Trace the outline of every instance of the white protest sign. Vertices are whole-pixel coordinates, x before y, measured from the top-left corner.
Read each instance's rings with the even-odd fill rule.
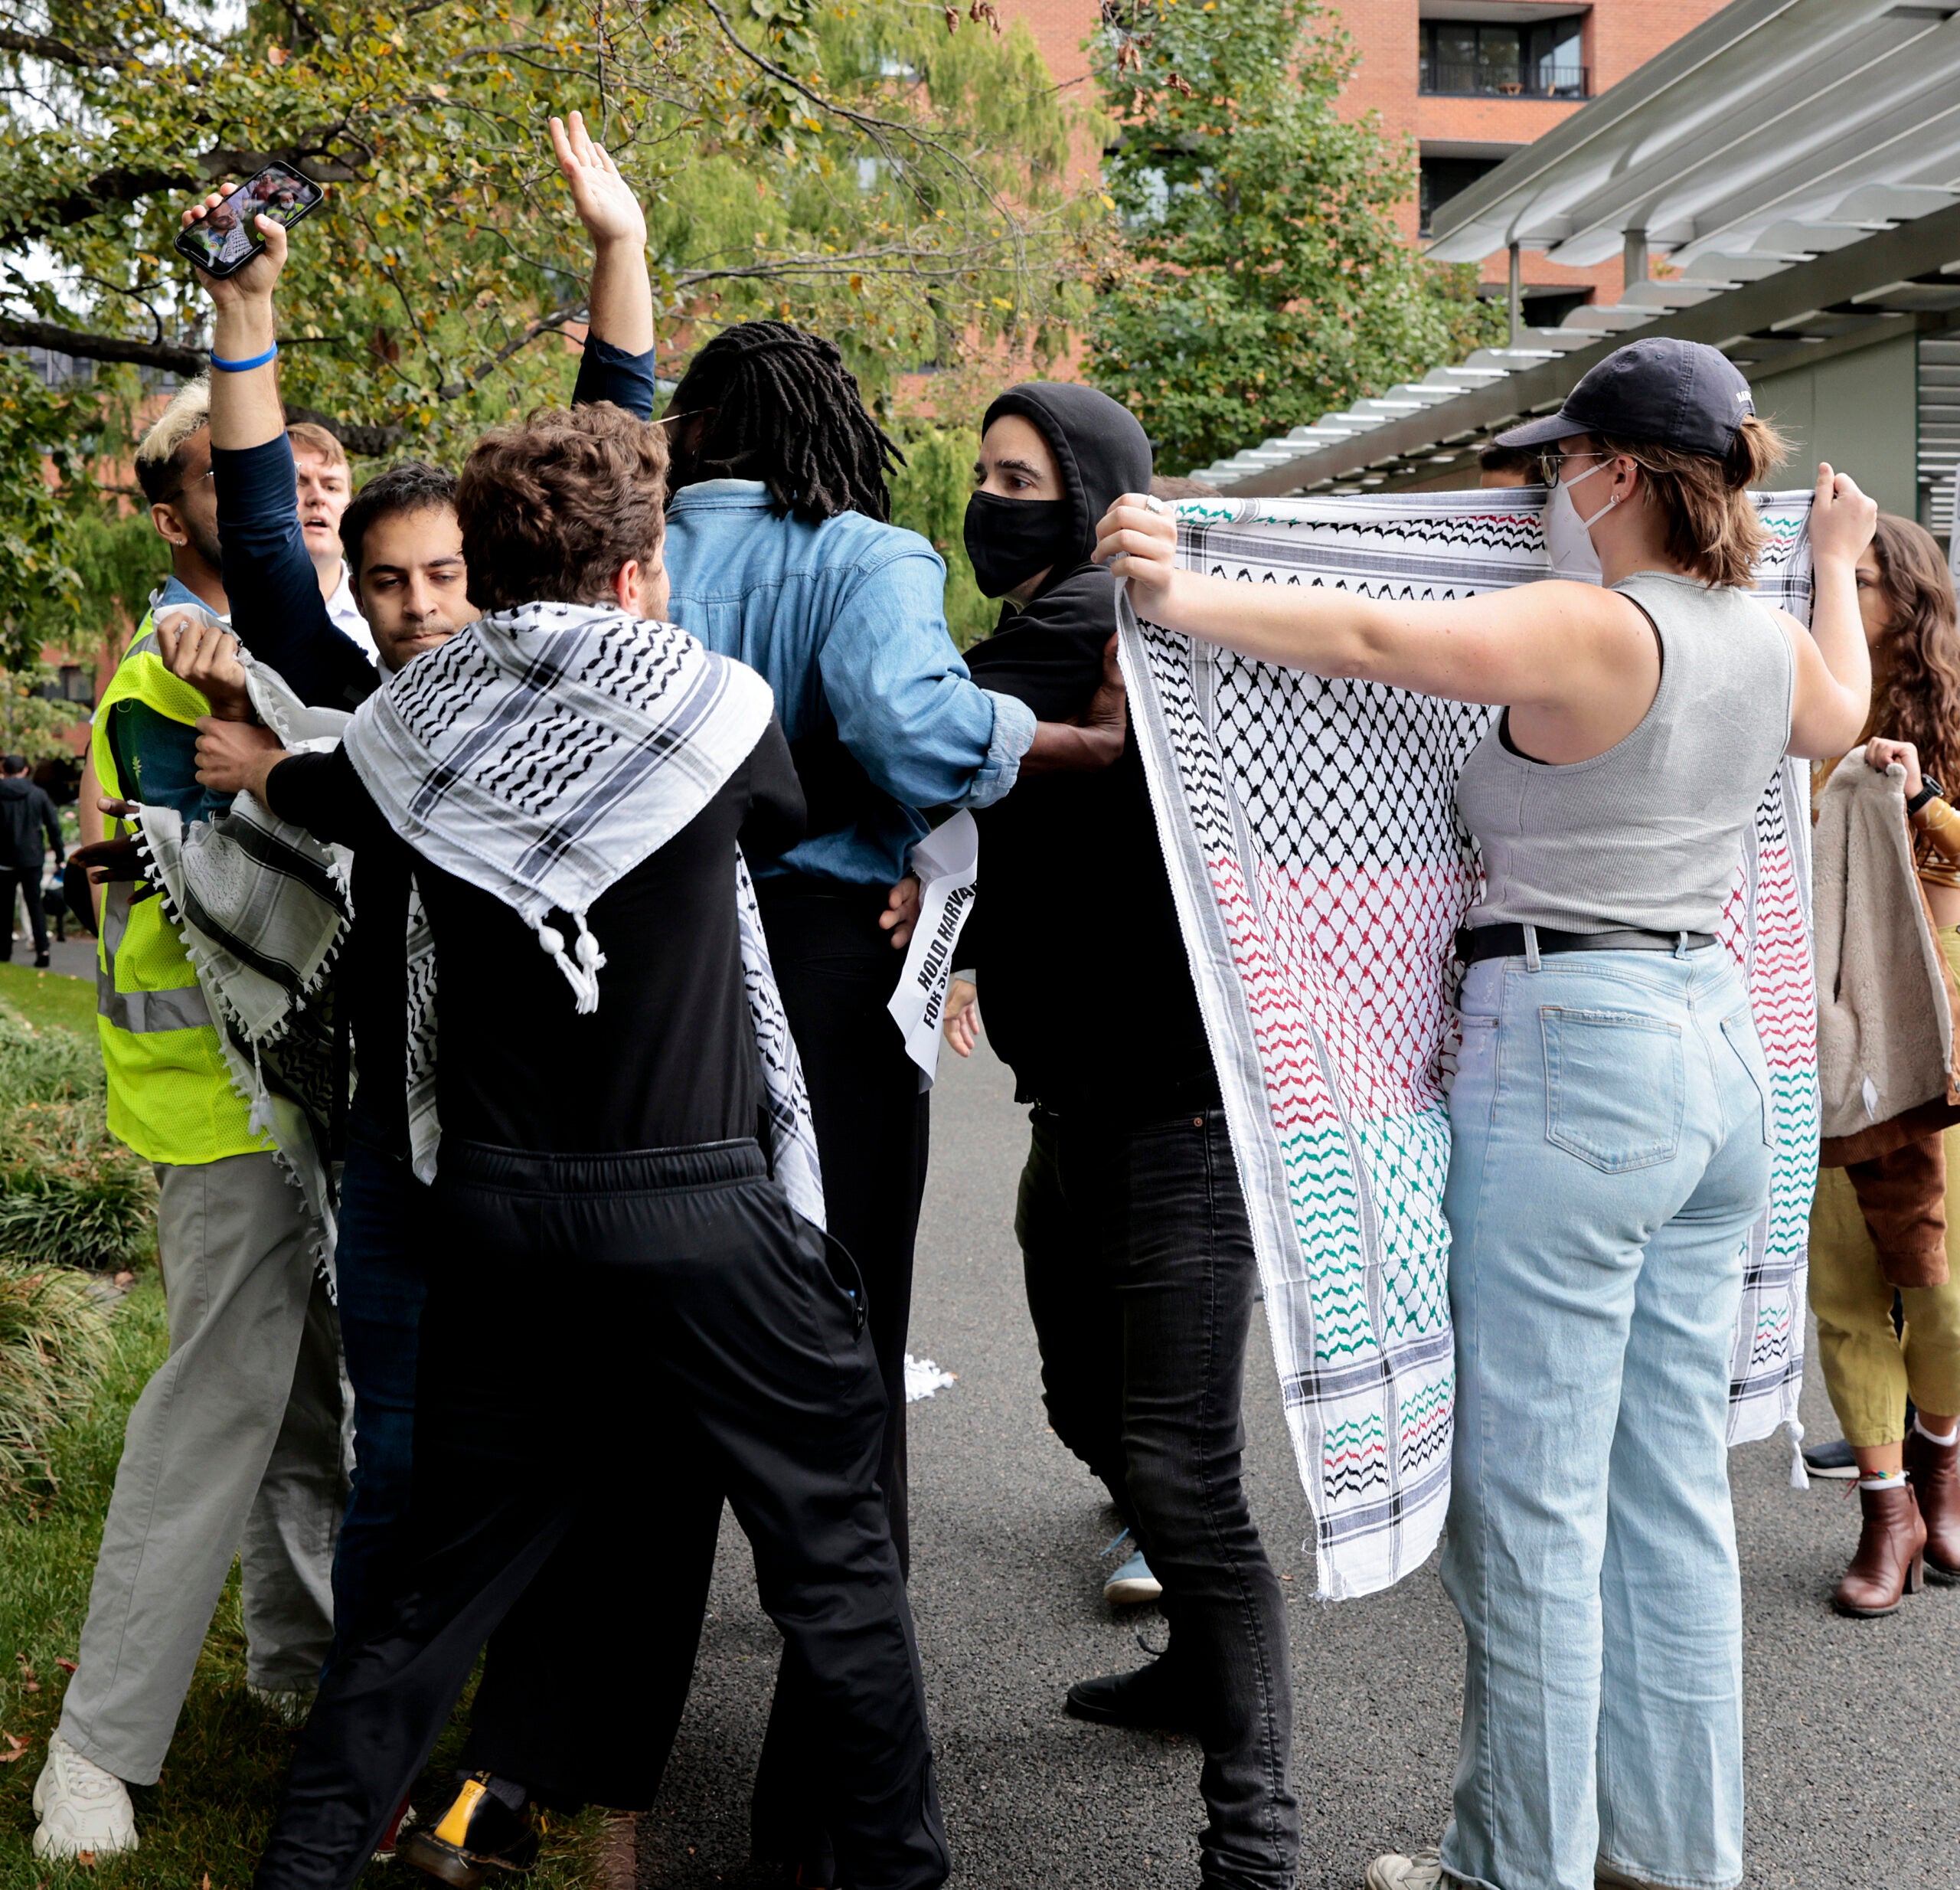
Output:
[[[910,868],[922,881],[921,910],[899,983],[887,1008],[906,1040],[907,1052],[923,1071],[923,1087],[929,1087],[936,1078],[943,1013],[959,937],[975,894],[978,829],[972,814],[962,810],[913,848]]]

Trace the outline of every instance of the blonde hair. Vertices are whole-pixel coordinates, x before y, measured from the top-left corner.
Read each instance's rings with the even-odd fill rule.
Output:
[[[1596,443],[1605,453],[1629,456],[1642,469],[1650,501],[1661,508],[1666,526],[1664,549],[1671,560],[1713,587],[1748,587],[1767,537],[1748,489],[1764,479],[1787,456],[1788,443],[1771,423],[1750,414],[1741,423],[1733,445],[1725,458],[1689,453],[1653,443],[1596,434]]]
[[[312,422],[296,422],[286,427],[287,437],[295,451],[304,450],[325,460],[328,465],[347,469],[349,464],[342,443],[328,428]]]
[[[193,436],[209,426],[209,383],[201,378],[183,384],[142,438],[135,455],[135,469],[139,485],[152,505],[168,499],[178,481],[183,447]]]

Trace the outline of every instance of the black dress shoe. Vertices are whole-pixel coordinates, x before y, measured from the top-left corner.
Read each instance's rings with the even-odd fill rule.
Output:
[[[1071,1716],[1093,1723],[1145,1731],[1190,1733],[1195,1731],[1196,1716],[1183,1686],[1161,1658],[1131,1672],[1081,1681],[1068,1689],[1065,1711]]]
[[[35,968],[44,970],[50,968],[51,961],[49,954],[44,953],[38,954],[34,962]]]

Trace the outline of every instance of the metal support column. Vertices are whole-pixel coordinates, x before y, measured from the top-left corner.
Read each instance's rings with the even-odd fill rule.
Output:
[[[1519,345],[1523,324],[1522,312],[1521,252],[1519,243],[1513,242],[1508,247],[1508,345],[1514,348]]]

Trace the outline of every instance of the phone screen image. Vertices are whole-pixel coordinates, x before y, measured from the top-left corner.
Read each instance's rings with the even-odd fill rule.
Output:
[[[256,218],[262,214],[289,227],[315,206],[322,196],[315,185],[280,167],[261,172],[178,235],[175,247],[192,260],[213,273],[229,273],[264,246],[256,227]]]

